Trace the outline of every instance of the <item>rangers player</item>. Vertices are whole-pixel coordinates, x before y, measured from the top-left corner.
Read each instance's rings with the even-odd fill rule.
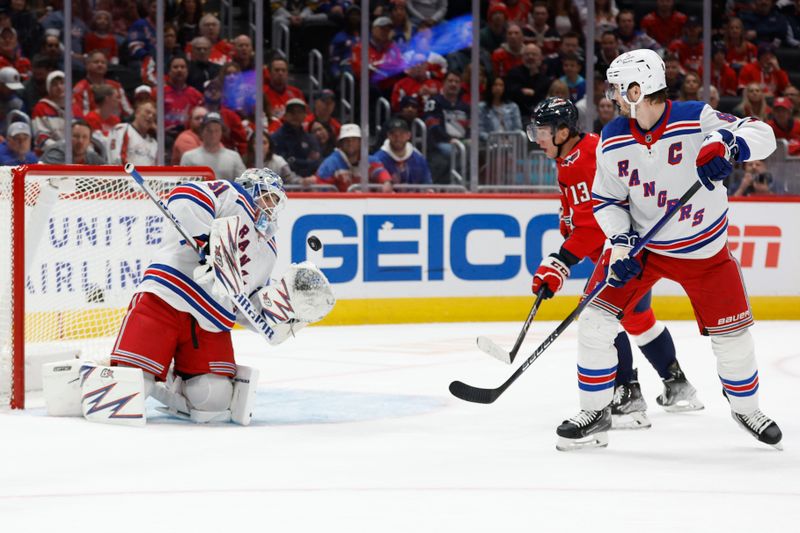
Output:
[[[591,191],[596,169],[595,153],[599,138],[595,133],[580,134],[577,129],[578,111],[570,100],[550,96],[536,107],[527,130],[529,139],[539,145],[549,158],[556,160],[561,198],[561,218],[560,229],[565,240],[558,252],[545,257],[533,277],[532,290],[536,294],[541,287],[545,288],[544,298],[550,298],[561,289],[573,266],[587,256],[596,264],[602,252],[606,237],[595,220],[592,210]],[[650,305],[649,291],[636,305],[631,313],[622,319],[622,326],[634,339],[646,357],[663,379],[664,391],[656,401],[668,411],[682,411],[703,409],[703,405],[697,400],[694,387],[688,382],[678,363],[672,338],[663,323],[657,321]],[[618,358],[616,380],[592,386],[613,387],[612,416],[614,428],[636,429],[650,427],[651,423],[646,414],[647,405],[641,393],[637,370],[633,369],[632,352],[628,336],[621,331],[614,340]]]
[[[605,277],[609,284],[580,316],[578,332],[578,368],[580,412],[557,427],[559,450],[608,445],[606,430],[611,427],[612,382],[618,367],[613,343],[621,316],[626,316],[661,277],[681,284],[691,301],[701,334],[709,336],[717,362],[717,372],[736,423],[760,441],[779,448],[782,435],[778,425],[760,411],[758,404],[758,376],[753,340],[748,328],[754,323],[738,263],[731,255],[726,244],[728,202],[725,187],[717,184],[732,172],[732,163],[765,158],[775,149],[775,136],[767,124],[749,117],[742,119],[716,111],[701,101],[673,102],[666,99],[665,65],[656,52],[644,49],[625,53],[614,60],[606,73],[612,98],[619,106],[622,114],[604,127],[597,149],[597,171],[592,190],[595,218],[611,243],[586,288],[590,290]],[[628,257],[628,253],[644,233],[653,227],[699,177],[704,187],[672,217],[638,257]],[[605,380],[610,384],[606,387],[596,387]]]

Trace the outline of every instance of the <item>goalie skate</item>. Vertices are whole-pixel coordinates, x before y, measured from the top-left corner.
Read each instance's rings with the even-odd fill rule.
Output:
[[[682,412],[695,411],[704,409],[703,403],[699,401],[696,395],[696,389],[688,382],[677,361],[670,365],[669,370],[671,377],[663,380],[664,390],[662,394],[657,397],[656,402],[668,412]]]
[[[571,451],[586,448],[606,447],[608,443],[607,431],[611,428],[612,423],[610,406],[598,411],[582,410],[573,417],[563,422],[556,430],[559,437],[556,447],[558,451]]]
[[[745,430],[756,438],[761,442],[768,444],[779,450],[784,450],[781,442],[782,436],[782,432],[776,423],[758,409],[748,414],[742,414],[731,412],[733,419]]]
[[[629,383],[618,385],[615,390],[611,405],[612,423],[612,429],[645,429],[651,427],[651,423],[646,413],[647,407],[646,402],[641,393],[640,385],[637,379],[637,370],[633,370],[633,378]]]

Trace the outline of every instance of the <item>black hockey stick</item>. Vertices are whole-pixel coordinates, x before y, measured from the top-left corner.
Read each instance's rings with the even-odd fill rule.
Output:
[[[536,294],[536,298],[527,318],[511,352],[506,351],[489,338],[484,336],[479,336],[476,341],[480,350],[505,363],[512,364],[525,338],[531,323],[534,318],[543,299],[543,295],[546,287],[542,286]]]
[[[607,283],[605,279],[597,285],[559,325],[528,358],[508,379],[497,388],[489,389],[471,386],[460,381],[453,381],[449,387],[450,392],[456,397],[469,402],[488,404],[494,402],[518,377],[524,373],[527,369],[578,317],[583,310],[605,287]],[[655,235],[674,215],[702,186],[701,182],[697,181],[689,188],[677,202],[629,252],[629,256],[633,257],[641,251]]]

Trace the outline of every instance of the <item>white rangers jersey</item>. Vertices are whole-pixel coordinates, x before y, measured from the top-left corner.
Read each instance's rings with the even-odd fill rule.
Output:
[[[641,236],[645,235],[698,179],[695,161],[706,135],[723,128],[733,132],[739,149],[739,161],[764,159],[774,151],[776,144],[772,128],[755,118],[740,118],[714,110],[703,102],[696,101],[680,102],[667,102],[663,117],[647,133],[633,120],[619,116],[604,127],[597,149],[597,168],[592,190],[595,218],[607,236],[634,230]],[[714,256],[727,242],[728,204],[726,188],[718,185],[712,192],[703,186],[654,237],[646,247],[653,252],[676,257],[701,259]]]
[[[188,183],[177,186],[171,191],[167,204],[170,210],[186,230],[202,247],[208,241],[211,223],[215,218],[239,216],[241,223],[239,238],[240,261],[245,285],[245,293],[249,295],[268,283],[277,258],[277,245],[274,237],[265,238],[254,227],[256,208],[252,198],[240,185],[227,181],[216,181]],[[236,321],[236,311],[233,302],[227,297],[217,298],[211,294],[210,287],[202,287],[193,279],[193,271],[199,266],[197,253],[184,243],[178,230],[169,231],[153,260],[146,270],[137,292],[147,292],[155,294],[175,309],[189,313],[195,318],[202,329],[214,332],[231,330]]]

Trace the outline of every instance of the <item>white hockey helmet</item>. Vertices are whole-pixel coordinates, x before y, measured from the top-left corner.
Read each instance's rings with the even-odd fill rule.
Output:
[[[269,168],[251,168],[246,170],[234,181],[245,189],[252,198],[259,211],[256,216],[256,229],[263,234],[270,236],[277,230],[277,214],[284,208],[287,201],[287,197],[281,177]]]
[[[623,100],[631,106],[631,116],[635,119],[635,106],[640,103],[645,96],[652,94],[667,87],[664,62],[657,52],[649,49],[637,49],[623,54],[614,59],[607,70],[607,80],[610,85],[611,94],[607,96],[613,101],[617,90]],[[641,91],[639,98],[634,102],[628,99],[628,90],[633,83],[637,83]]]

